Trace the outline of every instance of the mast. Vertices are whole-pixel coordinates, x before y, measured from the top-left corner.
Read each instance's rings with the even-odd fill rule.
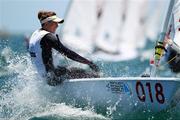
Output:
[[[175,0],[170,0],[170,2],[166,16],[162,30],[162,33],[166,33],[167,31],[167,30],[170,20],[171,17],[170,17],[172,13],[173,5],[174,7]]]
[[[155,66],[153,71],[156,71],[156,70],[160,63],[160,60],[165,50],[165,48],[163,42],[165,38],[165,37],[168,27],[172,15],[172,11],[174,4],[175,0],[170,0],[169,6],[168,9],[164,23],[162,29],[161,33],[160,33],[158,41],[156,41],[155,52],[154,61],[155,59]],[[154,72],[154,75],[152,76],[155,76],[156,72]]]

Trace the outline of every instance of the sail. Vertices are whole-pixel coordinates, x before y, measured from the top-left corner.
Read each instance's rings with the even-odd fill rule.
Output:
[[[96,14],[95,16],[96,11],[95,0],[85,0],[87,1],[79,0],[74,0],[69,4],[71,4],[66,18],[63,30],[63,42],[68,46],[73,49],[91,53],[93,49],[93,45],[92,34],[93,34],[92,32],[96,23]]]
[[[174,34],[174,41],[179,47],[180,45],[180,39],[179,41],[180,37],[180,17],[179,19],[180,15],[180,6],[179,8],[180,4],[180,0],[175,0],[175,2],[173,10],[173,16],[174,20],[173,18],[174,22],[172,23],[174,27],[174,32],[173,30]]]
[[[97,35],[95,39],[96,39],[96,49],[102,50],[107,52],[108,53],[113,53],[111,54],[119,53],[118,48],[119,40],[119,36],[121,32],[121,28],[123,21],[125,5],[125,1],[123,0],[104,0],[104,4],[103,11],[101,18],[98,25],[97,31]]]
[[[156,27],[159,26],[163,26],[161,25],[164,18],[163,16],[165,16],[166,6],[167,8],[167,3],[164,1],[159,0],[155,1],[149,0],[148,3],[149,4],[147,14],[149,15],[146,18],[146,24],[145,22],[146,26],[146,34],[147,38],[153,41],[155,41],[156,40],[159,33],[161,29],[161,27]]]
[[[129,0],[127,4],[126,5],[127,9],[125,13],[126,17],[126,19],[123,26],[122,27],[122,31],[120,37],[121,42],[120,42],[119,46],[119,50],[123,55],[128,57],[132,56],[136,57],[138,53],[138,48],[143,48],[145,45],[146,41],[145,34],[144,29],[145,31],[145,25],[146,19],[145,19],[147,12],[147,4],[148,6],[147,0],[136,0],[138,1],[133,0]]]
[[[63,29],[63,43],[73,49],[80,51],[84,54],[89,53],[96,57],[104,60],[108,59],[109,60],[127,60],[132,59],[138,57],[138,49],[142,49],[145,45],[147,39],[146,30],[150,17],[147,21],[147,17],[149,6],[149,0],[85,0],[87,1],[79,0],[72,0],[69,10],[65,19],[65,23]]]

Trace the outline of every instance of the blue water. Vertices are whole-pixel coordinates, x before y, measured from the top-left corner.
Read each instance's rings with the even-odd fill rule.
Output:
[[[33,68],[31,63],[30,58],[27,52],[23,35],[13,35],[6,38],[0,38],[0,120],[102,120],[111,119],[115,120],[117,119],[124,120],[131,119],[165,120],[176,120],[180,119],[180,106],[179,104],[176,106],[167,110],[156,113],[149,111],[136,111],[129,113],[125,113],[117,109],[113,111],[109,108],[104,108],[101,106],[96,107],[85,105],[69,104],[65,102],[58,101],[59,96],[51,96],[51,92],[55,92],[57,91],[50,91],[53,89],[44,83],[44,81],[39,78]],[[97,61],[96,64],[98,64],[105,76],[140,76],[149,66],[149,60],[139,57],[132,60],[127,61],[115,62],[109,62]],[[148,45],[152,45],[153,43]]]

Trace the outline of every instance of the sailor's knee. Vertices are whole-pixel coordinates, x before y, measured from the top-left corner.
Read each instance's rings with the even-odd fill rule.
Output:
[[[61,77],[56,76],[55,73],[51,72],[49,72],[48,74],[47,72],[46,80],[48,85],[53,86],[55,86],[62,83],[63,79],[62,81]]]

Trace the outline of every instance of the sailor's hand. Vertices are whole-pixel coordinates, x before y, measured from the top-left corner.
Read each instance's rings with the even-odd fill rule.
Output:
[[[170,39],[170,37],[166,35],[165,38],[164,43],[170,45],[174,44],[173,43],[172,39]]]
[[[51,71],[47,73],[46,78],[48,85],[53,86],[55,86],[62,83],[62,81],[60,77],[56,76],[54,72]]]
[[[89,67],[96,72],[99,72],[99,67],[93,63],[91,63],[90,62]]]

